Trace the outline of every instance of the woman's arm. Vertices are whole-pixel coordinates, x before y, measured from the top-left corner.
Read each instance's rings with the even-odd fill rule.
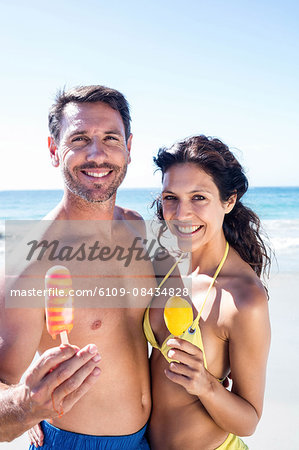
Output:
[[[235,303],[235,312],[231,314],[228,326],[229,340],[229,355],[233,384],[231,392],[222,386],[204,367],[202,354],[201,350],[188,342],[180,339],[169,339],[170,351],[169,356],[174,359],[181,363],[171,363],[166,373],[168,378],[184,387],[191,395],[197,395],[209,414],[218,426],[227,431],[241,436],[250,435],[254,432],[262,413],[266,367],[270,341],[270,329],[267,298],[262,289],[251,285],[241,303]]]

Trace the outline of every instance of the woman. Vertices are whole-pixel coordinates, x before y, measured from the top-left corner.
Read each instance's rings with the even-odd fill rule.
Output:
[[[177,238],[180,249],[187,252],[191,240],[192,303],[194,322],[180,337],[171,336],[165,325],[161,301],[166,302],[169,297],[162,295],[154,299],[145,314],[144,329],[147,338],[152,345],[151,368],[153,406],[149,429],[150,448],[161,450],[181,450],[244,449],[248,447],[236,436],[248,436],[254,432],[262,413],[266,366],[270,340],[267,294],[259,278],[269,261],[265,246],[259,234],[259,219],[254,213],[243,205],[240,200],[246,191],[248,184],[241,166],[225,144],[218,140],[199,135],[177,143],[168,150],[161,148],[154,161],[162,173],[163,188],[161,199],[157,201],[157,215]],[[172,267],[173,271],[163,283],[164,292],[179,281],[173,274],[178,270]],[[232,390],[227,390],[220,381],[231,372]]]

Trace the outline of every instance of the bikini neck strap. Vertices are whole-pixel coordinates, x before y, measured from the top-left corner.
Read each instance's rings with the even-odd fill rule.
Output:
[[[226,240],[226,245],[224,254],[215,272],[212,280],[209,286],[206,296],[199,314],[199,318],[203,309],[204,305],[217,277],[223,266],[226,260],[228,254],[229,248],[229,244]],[[184,255],[184,253],[182,253],[175,263],[174,263],[158,286],[158,288],[161,288],[162,286],[166,281],[175,269],[181,260]]]
[[[215,281],[221,270],[227,258],[227,257],[229,250],[229,245],[227,241],[226,240],[226,245],[224,254],[215,272],[208,289],[203,303],[199,312],[194,322],[198,321],[200,318],[204,307],[210,292],[213,286]]]

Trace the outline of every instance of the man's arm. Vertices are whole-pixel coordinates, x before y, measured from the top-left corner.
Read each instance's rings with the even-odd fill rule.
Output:
[[[10,387],[0,382],[0,441],[11,441],[42,420],[56,417],[69,411],[72,407],[89,389],[96,381],[101,370],[96,366],[100,359],[96,346],[91,344],[80,350],[74,346],[62,346],[49,349],[26,372],[24,376],[24,382]]]
[[[26,290],[33,287],[39,288],[43,288],[43,280],[36,277],[34,271],[31,271],[29,266],[19,277],[14,279],[2,273],[0,281],[0,381],[9,384],[17,384],[25,371],[29,366],[38,348],[41,338],[45,323],[45,316],[44,309],[41,305],[36,303],[36,300],[33,296],[29,303],[27,297],[15,297],[11,295],[12,289]]]
[[[32,361],[40,342],[45,323],[44,308],[37,307],[17,308],[10,307],[9,298],[5,298],[5,281],[3,276],[0,285],[0,421],[0,440],[12,440],[37,423],[46,418],[57,417],[60,413],[69,411],[73,405],[89,388],[96,381],[97,377],[92,375],[100,372],[94,368],[99,360],[97,349],[94,345],[88,346],[79,351],[78,347],[68,346],[64,348],[53,348],[45,352],[33,366],[27,370],[24,376],[24,382],[19,384],[20,379]],[[32,282],[30,277],[25,277],[22,281],[17,280],[23,287]],[[41,280],[36,281],[41,284]]]

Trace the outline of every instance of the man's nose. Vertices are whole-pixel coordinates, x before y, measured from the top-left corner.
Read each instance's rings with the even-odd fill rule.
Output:
[[[95,138],[89,143],[88,148],[87,156],[87,160],[102,160],[107,158],[107,151],[106,147],[102,141],[101,143],[101,140]]]

